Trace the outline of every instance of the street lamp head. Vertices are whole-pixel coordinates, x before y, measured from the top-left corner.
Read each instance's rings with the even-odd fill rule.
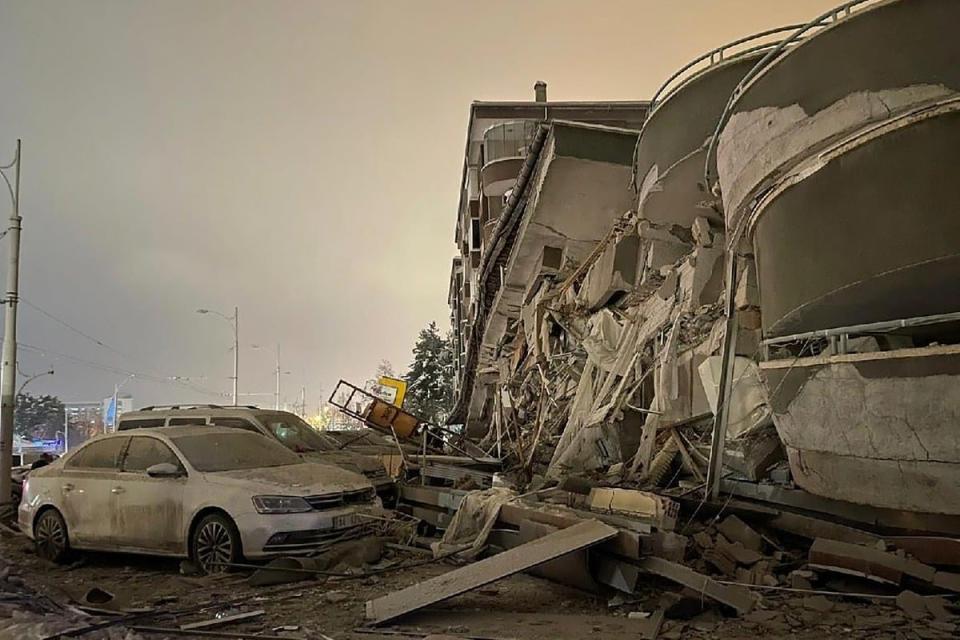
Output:
[[[195,311],[200,314],[206,314],[210,313],[210,310],[202,308],[198,309]]]

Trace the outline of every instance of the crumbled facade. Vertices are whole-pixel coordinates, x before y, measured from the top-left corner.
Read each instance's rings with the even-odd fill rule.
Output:
[[[613,483],[647,486],[733,477],[755,481],[774,475],[815,495],[878,507],[929,513],[955,513],[960,501],[944,498],[956,489],[960,459],[956,436],[957,324],[956,275],[960,229],[946,193],[960,140],[960,80],[945,31],[904,63],[904,48],[878,46],[904,33],[938,34],[948,29],[957,4],[943,0],[868,2],[813,23],[799,37],[790,30],[708,53],[669,81],[646,107],[642,124],[631,127],[540,118],[516,164],[515,181],[505,181],[499,219],[460,214],[459,223],[490,230],[455,259],[450,302],[461,349],[458,403],[450,422],[466,424],[468,434],[512,460],[522,482],[591,473]],[[633,148],[626,164],[619,149],[629,137]]]

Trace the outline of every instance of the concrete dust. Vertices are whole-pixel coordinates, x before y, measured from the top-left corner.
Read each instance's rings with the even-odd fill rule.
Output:
[[[309,638],[359,639],[396,638],[397,630],[422,635],[476,636],[538,640],[546,637],[573,640],[596,634],[609,638],[638,638],[649,618],[628,614],[640,612],[654,614],[665,607],[664,582],[650,577],[634,597],[610,602],[610,595],[593,595],[521,573],[497,582],[493,588],[473,591],[396,621],[395,626],[359,633],[355,631],[364,624],[364,602],[453,570],[450,564],[438,563],[416,566],[402,571],[352,580],[310,580],[276,588],[251,588],[241,573],[196,578],[180,576],[176,560],[107,554],[85,554],[85,562],[58,568],[37,558],[25,538],[0,538],[0,556],[13,566],[34,591],[62,604],[73,594],[82,594],[95,587],[123,595],[131,607],[150,607],[170,611],[211,600],[211,607],[175,619],[158,617],[155,626],[169,626],[210,618],[223,609],[264,609],[266,613],[257,620],[228,627],[229,631],[270,634],[273,628],[297,626],[297,631],[284,631],[282,635]],[[830,605],[794,594],[759,592],[757,609],[741,618],[728,617],[712,605],[692,612],[686,620],[664,619],[658,638],[746,638],[761,635],[771,640],[791,638],[817,640],[828,637],[937,640],[955,637],[957,617],[937,618],[932,614],[914,620],[891,600],[868,602],[829,597]],[[0,603],[0,629],[23,624],[24,613],[14,613],[8,601]],[[129,639],[140,637],[119,628],[82,637]],[[2,640],[42,636],[14,635],[0,631]],[[244,603],[227,606],[215,603],[234,602],[239,598],[248,598]]]

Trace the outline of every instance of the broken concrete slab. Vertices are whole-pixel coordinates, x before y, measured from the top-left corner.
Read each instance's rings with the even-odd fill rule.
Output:
[[[746,548],[758,552],[763,551],[763,537],[736,515],[729,515],[717,525],[717,529],[729,540],[733,542],[739,542]]]
[[[711,227],[709,220],[705,217],[700,216],[694,219],[691,231],[695,242],[698,246],[705,247],[712,247],[714,239],[714,231]]]
[[[683,585],[732,608],[740,615],[747,613],[754,607],[755,600],[750,591],[743,587],[732,585],[723,585],[713,579],[685,566],[656,557],[646,557],[636,563],[642,570],[668,579]]]
[[[926,602],[924,597],[912,591],[907,590],[902,592],[897,596],[896,601],[897,606],[911,618],[917,620],[927,617],[929,613],[927,607]]]
[[[769,468],[777,463],[786,459],[786,453],[771,420],[767,427],[759,426],[747,434],[727,444],[724,457],[724,465],[738,472],[749,480],[756,482],[765,477]]]
[[[834,608],[834,603],[821,595],[814,596],[810,596],[803,599],[803,608],[820,613],[824,613],[832,611]]]
[[[941,566],[960,566],[960,539],[940,536],[887,536],[885,539],[896,547],[905,551],[919,561],[927,564]]]
[[[649,522],[659,529],[666,531],[671,531],[675,528],[680,506],[673,501],[653,493],[642,491],[614,488],[597,488],[591,489],[588,499],[589,509],[596,511],[622,514]]]
[[[371,625],[379,625],[409,613],[546,562],[613,538],[617,535],[617,530],[596,520],[582,522],[504,552],[366,603],[366,616]]]
[[[591,575],[589,552],[584,548],[551,561],[545,562],[530,569],[529,573],[588,592],[598,592],[599,586]],[[520,545],[529,543],[559,530],[557,527],[537,522],[526,521],[521,524],[518,537]]]
[[[754,565],[762,559],[763,555],[756,551],[746,548],[739,542],[731,542],[722,536],[718,536],[714,549],[719,554],[727,557],[737,564],[748,567]]]
[[[947,607],[949,603],[943,596],[926,596],[924,600],[927,610],[936,620],[943,621],[951,621],[956,617]]]
[[[937,572],[934,568],[911,559],[886,552],[873,547],[868,547],[820,538],[814,541],[809,552],[809,563],[811,568],[828,570],[867,578],[892,584],[901,584],[905,576],[909,577],[924,583],[933,584]]]
[[[702,555],[703,559],[723,575],[732,578],[738,578],[737,571],[737,564],[731,557],[721,552],[714,547],[704,551]]]
[[[627,234],[617,242],[613,242],[608,245],[599,259],[590,269],[585,279],[581,292],[585,306],[589,309],[598,309],[608,304],[617,294],[630,291],[638,280],[638,264],[640,260],[641,245],[639,236],[635,234]]]

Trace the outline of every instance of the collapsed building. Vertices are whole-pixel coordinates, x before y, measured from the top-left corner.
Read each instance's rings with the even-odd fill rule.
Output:
[[[471,108],[449,299],[457,349],[457,401],[449,422],[505,459],[522,487],[584,473],[614,486],[704,488],[877,522],[908,523],[915,530],[960,531],[960,441],[957,437],[960,298],[952,283],[960,262],[960,219],[950,189],[960,154],[960,69],[955,65],[953,30],[960,6],[950,0],[859,0],[810,21],[738,40],[700,56],[671,76],[648,103],[550,103],[540,83],[535,103],[475,103]]]

